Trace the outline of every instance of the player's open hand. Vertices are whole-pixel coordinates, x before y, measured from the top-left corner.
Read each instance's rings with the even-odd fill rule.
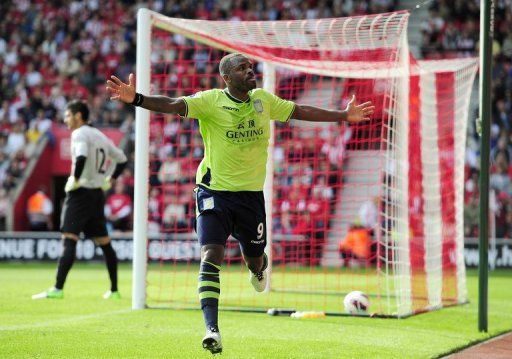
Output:
[[[113,75],[111,77],[106,83],[106,87],[107,91],[109,91],[111,95],[110,100],[119,100],[126,103],[132,103],[135,97],[136,92],[135,89],[135,81],[133,73],[130,73],[128,80],[128,85],[122,81],[117,77]]]
[[[370,116],[374,113],[375,107],[371,101],[366,102],[358,105],[356,105],[355,100],[355,95],[353,95],[345,110],[347,113],[347,121],[353,123],[370,120]]]

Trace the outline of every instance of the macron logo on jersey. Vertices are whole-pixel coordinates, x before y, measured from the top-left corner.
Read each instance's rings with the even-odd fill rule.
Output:
[[[225,109],[229,111],[232,111],[239,112],[239,109],[237,108],[226,106],[222,106],[224,110]]]

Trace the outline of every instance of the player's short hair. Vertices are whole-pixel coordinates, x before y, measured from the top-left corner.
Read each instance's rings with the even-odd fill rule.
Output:
[[[244,55],[240,53],[231,53],[227,55],[226,55],[220,60],[219,69],[221,76],[228,75],[233,67],[234,66],[233,59],[240,56],[244,57]]]
[[[89,114],[89,110],[88,106],[85,102],[78,100],[73,100],[66,105],[66,109],[70,111],[72,114],[81,113],[82,119],[84,122],[88,122]]]

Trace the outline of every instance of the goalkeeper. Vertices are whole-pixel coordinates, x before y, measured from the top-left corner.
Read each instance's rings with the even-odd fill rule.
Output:
[[[55,286],[46,291],[32,296],[33,300],[45,298],[54,299],[63,298],[63,289],[66,278],[75,260],[77,242],[82,231],[87,238],[92,238],[101,249],[104,255],[112,287],[102,296],[106,299],[116,299],[120,298],[117,286],[117,257],[107,232],[104,210],[105,203],[104,190],[108,190],[111,181],[118,177],[126,165],[127,159],[124,153],[118,148],[99,130],[90,126],[88,122],[89,110],[87,104],[81,101],[73,101],[67,104],[64,121],[71,131],[71,141],[72,170],[65,187],[66,197],[62,213],[62,221],[61,226],[63,249],[58,265]],[[108,177],[108,163],[113,161],[117,163],[112,175]]]
[[[114,76],[107,80],[106,87],[112,99],[157,112],[176,114],[186,117],[198,119],[205,149],[204,157],[197,170],[196,177],[196,230],[201,248],[201,261],[199,273],[199,296],[206,326],[206,334],[202,343],[203,347],[214,354],[223,351],[218,325],[218,300],[220,293],[220,271],[228,236],[232,235],[239,241],[242,253],[250,273],[250,282],[259,293],[265,289],[267,280],[267,259],[264,253],[266,242],[266,218],[263,191],[270,134],[270,120],[287,122],[291,119],[319,122],[357,122],[369,119],[374,109],[370,101],[356,106],[354,96],[344,110],[327,110],[315,107],[300,105],[280,98],[257,86],[252,62],[242,54],[234,53],[222,57],[219,67],[220,73],[226,84],[226,89],[212,89],[181,98],[172,98],[164,96],[146,96],[135,91],[134,75],[130,73],[127,84]]]

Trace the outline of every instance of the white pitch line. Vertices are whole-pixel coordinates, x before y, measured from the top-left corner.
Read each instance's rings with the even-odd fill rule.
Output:
[[[40,323],[36,323],[16,325],[6,326],[0,326],[0,331],[7,331],[26,330],[38,328],[49,327],[63,325],[93,319],[108,316],[127,313],[132,311],[132,309],[125,309],[116,311],[109,312],[97,313],[79,316],[69,317],[57,320],[44,322]]]

